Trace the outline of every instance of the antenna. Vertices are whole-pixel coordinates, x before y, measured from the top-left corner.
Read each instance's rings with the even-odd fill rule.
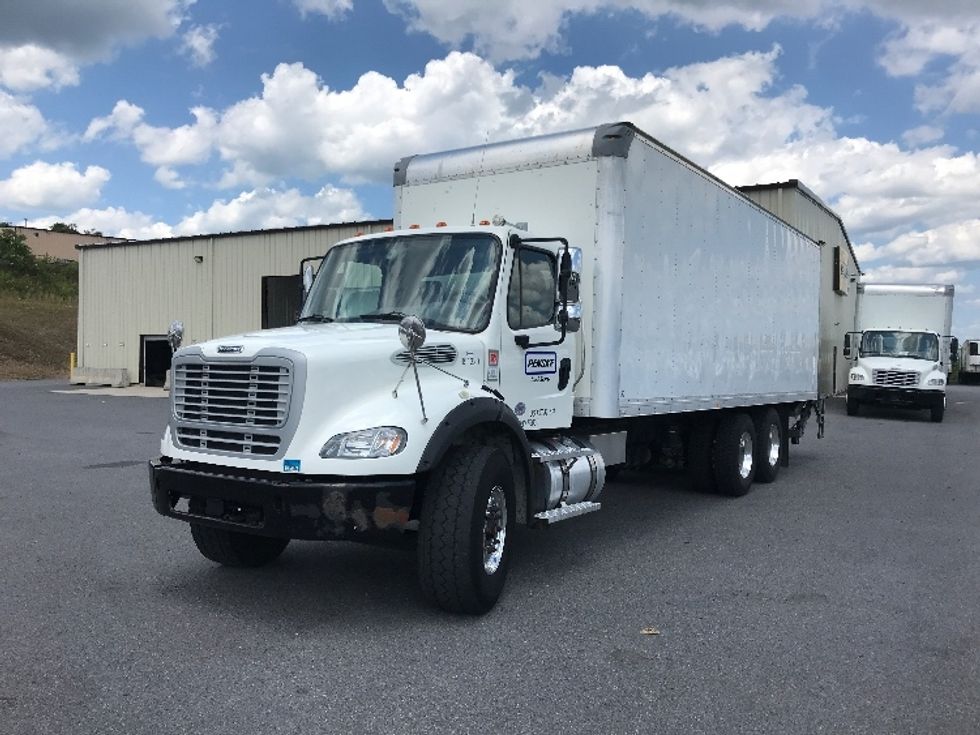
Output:
[[[475,214],[478,203],[478,197],[480,182],[482,176],[486,151],[488,144],[490,132],[489,128],[486,130],[484,142],[481,153],[480,165],[478,169],[474,193],[474,200],[473,209],[471,215],[471,226],[476,225]]]

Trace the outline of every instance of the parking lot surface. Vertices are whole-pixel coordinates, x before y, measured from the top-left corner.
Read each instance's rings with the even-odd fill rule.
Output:
[[[774,485],[757,485],[745,498],[729,499],[690,492],[679,474],[625,474],[604,493],[602,511],[540,531],[519,530],[507,589],[495,610],[479,619],[451,616],[426,606],[417,589],[413,554],[340,543],[293,542],[276,564],[257,570],[230,570],[209,563],[195,551],[187,525],[156,515],[150,504],[145,463],[157,451],[169,404],[148,398],[51,392],[68,387],[56,382],[0,382],[0,733],[505,733],[975,733],[980,717],[980,387],[951,386],[945,423],[930,424],[927,413],[877,409],[847,418],[840,403],[830,404],[826,438],[817,441],[813,425]]]

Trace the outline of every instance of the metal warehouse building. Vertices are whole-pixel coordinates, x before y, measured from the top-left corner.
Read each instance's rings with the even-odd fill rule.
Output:
[[[739,191],[778,217],[818,242],[821,246],[820,329],[819,360],[820,392],[838,394],[847,388],[850,363],[841,356],[844,334],[854,329],[856,312],[857,284],[861,272],[843,221],[819,197],[796,179],[785,182],[739,187]]]
[[[352,236],[383,231],[392,225],[390,219],[361,222],[129,242],[79,244],[79,293],[77,367],[72,369],[71,383],[126,385],[136,382],[162,386],[171,359],[166,334],[172,320],[184,322],[184,344],[192,344],[224,335],[293,323],[301,297],[300,260],[323,255],[333,244]]]

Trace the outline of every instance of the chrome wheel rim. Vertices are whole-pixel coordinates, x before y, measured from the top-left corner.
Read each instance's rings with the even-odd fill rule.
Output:
[[[746,432],[741,435],[739,442],[740,461],[739,464],[739,476],[744,480],[748,478],[752,472],[753,462],[753,441],[751,435]]]
[[[776,467],[779,461],[780,446],[779,427],[772,423],[769,428],[769,438],[768,459],[770,467]]]
[[[491,489],[486,505],[483,532],[483,563],[484,571],[489,575],[494,574],[499,568],[502,561],[505,546],[507,530],[507,509],[505,492],[501,486],[497,485]]]

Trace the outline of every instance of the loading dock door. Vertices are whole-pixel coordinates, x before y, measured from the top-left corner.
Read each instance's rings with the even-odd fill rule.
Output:
[[[266,329],[294,325],[302,305],[302,282],[300,274],[287,276],[262,276],[262,328]]]
[[[172,356],[170,345],[165,335],[141,335],[140,372],[141,382],[148,387],[161,387],[165,385],[166,373],[171,366]]]

